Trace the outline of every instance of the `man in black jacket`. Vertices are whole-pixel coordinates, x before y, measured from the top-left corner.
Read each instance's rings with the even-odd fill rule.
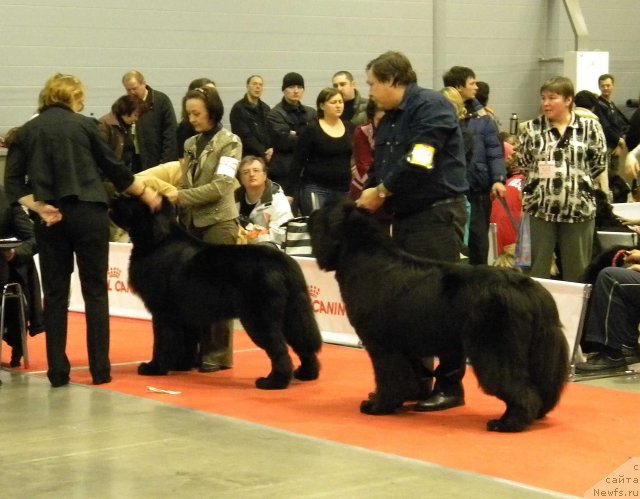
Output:
[[[127,93],[138,96],[145,104],[147,111],[140,118],[136,125],[134,139],[142,170],[164,163],[178,159],[176,132],[177,123],[174,108],[168,96],[161,92],[153,89],[147,85],[144,76],[138,71],[133,70],[126,73],[122,79],[122,83]]]
[[[267,126],[267,117],[271,109],[268,105],[261,100],[264,85],[263,78],[258,75],[252,75],[247,79],[246,84],[247,91],[244,97],[233,105],[230,114],[231,131],[240,137],[243,147],[243,155],[250,155],[262,157],[266,163],[270,162],[273,152]]]
[[[619,158],[624,156],[626,152],[626,147],[625,136],[629,127],[629,122],[625,115],[620,111],[613,101],[612,97],[615,84],[615,80],[613,76],[609,74],[604,74],[598,77],[598,83],[601,94],[598,98],[598,105],[595,111],[601,123],[606,139],[608,151],[610,155],[610,173],[614,174],[617,173],[618,163]]]
[[[288,198],[297,198],[299,193],[295,192],[295,187],[298,183],[298,179],[291,178],[291,165],[299,136],[302,131],[316,116],[316,110],[308,106],[303,105],[301,101],[304,95],[304,79],[300,74],[292,72],[284,75],[282,85],[283,99],[270,112],[268,116],[268,124],[274,152],[269,168],[269,177],[281,186]]]

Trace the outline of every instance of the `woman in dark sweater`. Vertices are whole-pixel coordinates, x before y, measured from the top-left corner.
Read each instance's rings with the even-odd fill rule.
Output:
[[[295,178],[300,178],[300,208],[303,215],[309,215],[314,208],[318,208],[333,198],[347,196],[351,179],[352,138],[353,124],[341,120],[344,104],[341,94],[334,88],[324,88],[316,99],[318,119],[313,121],[304,129],[299,138],[293,165]],[[311,200],[315,196],[316,206]]]

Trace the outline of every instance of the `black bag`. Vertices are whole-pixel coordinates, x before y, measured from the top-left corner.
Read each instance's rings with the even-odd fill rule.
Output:
[[[288,254],[294,256],[312,256],[311,240],[308,231],[308,217],[297,217],[286,222],[280,227],[285,227],[285,239],[283,245],[283,250]]]

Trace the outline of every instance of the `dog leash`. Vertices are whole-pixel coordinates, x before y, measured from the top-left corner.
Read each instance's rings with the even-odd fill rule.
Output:
[[[501,204],[502,205],[516,232],[517,234],[519,231],[519,225],[516,221],[511,212],[506,201],[503,197],[498,197],[498,199]]]

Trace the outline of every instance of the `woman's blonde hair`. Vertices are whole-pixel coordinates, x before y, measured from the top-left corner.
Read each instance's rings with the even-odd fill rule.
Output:
[[[460,93],[455,87],[447,86],[440,90],[440,92],[454,107],[456,114],[457,120],[462,120],[466,118],[468,114],[464,104],[464,102]]]
[[[76,76],[57,73],[48,79],[39,97],[40,108],[49,106],[61,104],[73,109],[74,104],[84,100],[85,92],[84,87],[79,79]]]

